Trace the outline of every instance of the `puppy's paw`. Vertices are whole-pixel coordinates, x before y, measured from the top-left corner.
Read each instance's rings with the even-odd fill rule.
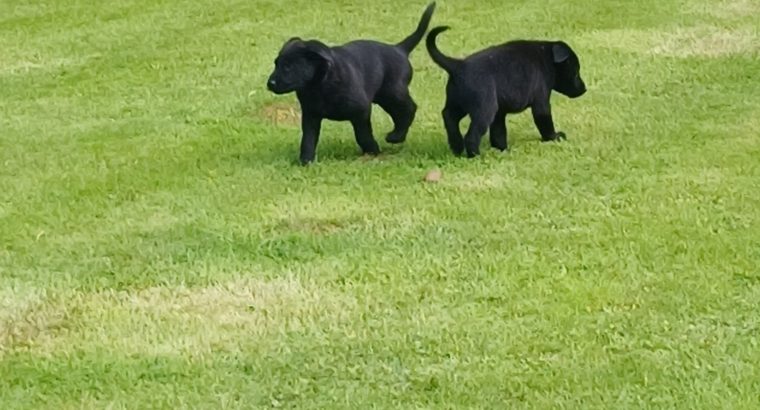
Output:
[[[382,154],[363,154],[359,157],[359,161],[365,162],[369,162],[378,160],[382,160],[383,156]]]
[[[365,155],[374,156],[378,156],[381,152],[379,148],[379,146],[375,145],[371,147],[362,148],[362,154]]]
[[[381,151],[379,146],[377,142],[373,139],[366,143],[361,145],[362,152],[365,154],[376,155],[380,154]]]
[[[463,143],[461,144],[450,144],[450,149],[453,154],[458,157],[461,156],[464,152],[465,148]]]
[[[299,160],[300,165],[303,166],[307,166],[312,164],[315,162],[315,158],[313,157],[301,157]]]
[[[566,140],[567,138],[565,133],[563,132],[556,132],[551,136],[547,138],[543,138],[542,141],[544,142],[557,141]]]
[[[406,141],[406,134],[404,133],[391,132],[385,137],[386,142],[393,144],[400,144]]]

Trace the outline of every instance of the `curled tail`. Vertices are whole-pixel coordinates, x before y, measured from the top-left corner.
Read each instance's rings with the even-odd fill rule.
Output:
[[[411,53],[413,49],[417,46],[424,36],[427,30],[436,6],[436,2],[431,2],[424,12],[418,25],[416,31],[396,45],[401,48],[407,55]]]
[[[446,56],[436,47],[436,37],[441,33],[448,30],[451,27],[445,26],[440,26],[432,29],[428,35],[426,41],[427,49],[433,61],[449,73],[453,73],[458,71],[463,63],[462,60],[460,60]]]

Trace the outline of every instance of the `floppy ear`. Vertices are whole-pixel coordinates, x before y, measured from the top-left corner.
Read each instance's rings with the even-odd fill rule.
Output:
[[[308,53],[313,56],[325,62],[328,68],[332,67],[334,62],[332,54],[329,48],[324,44],[315,40],[305,42],[305,48]]]
[[[566,43],[562,42],[557,42],[553,44],[552,49],[553,59],[554,63],[561,63],[565,61],[570,57],[571,51],[570,47]]]
[[[282,47],[281,45],[280,53],[282,53],[286,50],[295,45],[295,43],[303,42],[302,38],[297,37],[293,37],[283,43]]]

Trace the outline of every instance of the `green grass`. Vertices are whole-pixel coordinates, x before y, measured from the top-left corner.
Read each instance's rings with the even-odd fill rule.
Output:
[[[754,409],[760,407],[760,81],[760,5],[751,0],[533,1],[441,1],[432,23],[453,26],[438,45],[457,57],[511,38],[562,38],[579,52],[589,92],[578,100],[554,97],[555,120],[569,141],[542,145],[528,113],[510,117],[511,152],[467,160],[449,155],[440,118],[446,77],[421,48],[414,52],[412,93],[421,107],[407,143],[401,148],[380,144],[385,152],[379,159],[361,159],[347,123],[325,123],[317,165],[296,166],[299,130],[288,113],[296,98],[271,96],[263,87],[279,45],[290,36],[315,37],[334,45],[360,36],[396,42],[414,28],[425,4],[393,0],[383,2],[227,0],[172,1],[4,0],[0,5],[0,409],[131,408],[657,408]],[[378,108],[373,115],[379,138],[392,124]],[[439,184],[425,184],[421,178],[434,167],[444,172]]]

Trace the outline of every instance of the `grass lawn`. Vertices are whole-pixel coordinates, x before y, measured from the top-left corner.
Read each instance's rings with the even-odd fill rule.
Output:
[[[349,123],[325,123],[315,166],[297,166],[300,134],[295,97],[269,94],[264,85],[281,42],[296,35],[336,44],[360,37],[397,42],[413,30],[426,3],[405,1],[143,0],[3,0],[0,4],[0,409],[141,408],[570,408],[757,409],[760,402],[760,2],[754,0],[528,1],[440,0],[432,25],[452,25],[438,44],[448,55],[461,56],[512,38],[564,39],[578,52],[589,92],[577,101],[554,95],[555,124],[569,136],[567,142],[542,144],[529,113],[509,117],[511,152],[503,154],[484,148],[483,158],[468,160],[450,155],[440,118],[446,77],[420,46],[412,55],[415,75],[411,91],[420,108],[406,145],[397,148],[381,141],[382,157],[360,158]],[[375,109],[375,128],[379,141],[392,126],[389,117]],[[439,184],[421,181],[431,168],[443,171]]]

